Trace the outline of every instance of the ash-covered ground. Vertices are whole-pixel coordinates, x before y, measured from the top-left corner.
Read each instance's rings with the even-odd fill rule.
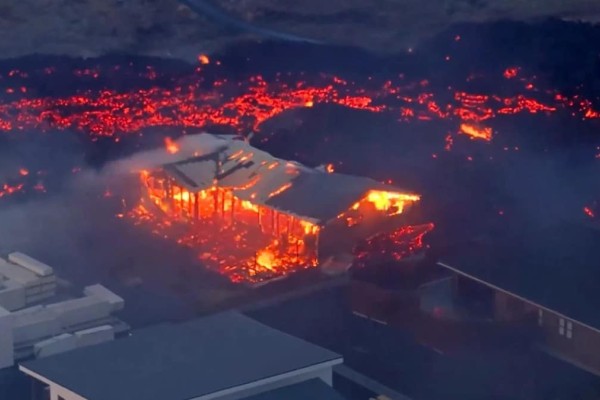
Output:
[[[23,0],[16,2],[4,2],[0,7],[0,46],[3,50],[0,58],[16,57],[34,53],[71,56],[94,57],[115,53],[120,53],[190,60],[199,52],[212,53],[222,52],[229,45],[248,37],[262,38],[266,35],[248,32],[248,24],[262,30],[273,30],[334,45],[354,46],[384,54],[394,54],[416,45],[439,33],[453,24],[469,22],[491,22],[503,19],[514,21],[534,22],[549,17],[578,21],[599,22],[600,6],[596,0],[503,0],[431,0],[426,2],[415,0],[385,0],[372,4],[357,0],[302,1],[280,0],[193,0],[189,2],[174,0],[60,0],[44,1]],[[186,3],[193,5],[194,12]]]

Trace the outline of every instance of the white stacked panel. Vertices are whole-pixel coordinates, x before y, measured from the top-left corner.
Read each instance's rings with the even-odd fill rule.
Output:
[[[27,267],[0,259],[0,275],[5,277],[4,286],[10,286],[10,292],[9,296],[21,296],[15,293],[20,290],[16,289],[20,286],[24,292],[24,305],[14,301],[7,304],[3,302],[2,291],[0,289],[0,305],[10,310],[15,310],[40,301],[53,297],[56,293],[56,279],[50,267],[50,274],[48,270],[38,266],[34,267],[31,266]],[[24,264],[27,263],[21,259],[26,256],[16,252],[11,254],[20,254],[19,257],[14,258]],[[40,269],[44,275],[37,274]]]
[[[111,306],[112,311],[116,311],[124,309],[124,300],[119,296],[114,293],[105,287],[99,284],[95,284],[84,288],[84,294],[87,296],[94,296],[98,298],[102,299],[108,302]]]
[[[10,253],[7,260],[0,258],[0,369],[14,364],[15,348],[22,353],[24,348],[33,349],[35,357],[44,357],[80,347],[89,346],[113,340],[116,329],[110,325],[105,325],[70,333],[79,326],[91,326],[104,323],[110,318],[112,312],[123,309],[125,300],[100,284],[88,286],[84,290],[85,297],[47,305],[28,306],[33,303],[39,302],[56,295],[57,280],[51,267],[22,253]]]
[[[11,313],[7,310],[0,307],[0,368],[12,366],[14,362],[14,345]]]
[[[54,336],[61,332],[61,326],[55,313],[51,312],[44,307],[38,306],[23,310],[12,314],[14,339],[15,343],[24,343],[33,341],[50,336]]]
[[[110,316],[111,310],[111,305],[105,300],[92,296],[80,298],[53,304],[46,306],[47,309],[57,316],[57,318],[63,328],[79,325],[83,323],[104,319]]]
[[[77,348],[82,347],[99,344],[105,342],[110,341],[114,339],[114,327],[110,325],[104,325],[97,327],[88,329],[75,332],[74,336],[76,337],[77,341]]]
[[[12,280],[7,280],[2,282],[2,288],[0,288],[0,307],[1,307],[9,311],[12,311],[24,308],[26,305],[26,299],[25,290],[23,286]]]
[[[43,277],[51,275],[54,273],[53,269],[49,266],[31,257],[19,252],[12,252],[8,257],[9,261],[13,263],[21,266],[31,271],[37,275]]]
[[[2,275],[8,279],[16,282],[20,284],[26,288],[38,285],[39,283],[39,276],[33,272],[21,266],[9,262],[5,260],[0,258],[0,275]]]
[[[75,336],[71,334],[65,333],[39,342],[34,345],[34,354],[36,358],[40,358],[49,356],[61,353],[67,351],[72,350],[76,348],[77,340]]]

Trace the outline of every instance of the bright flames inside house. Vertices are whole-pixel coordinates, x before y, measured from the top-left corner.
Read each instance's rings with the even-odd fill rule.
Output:
[[[282,160],[253,147],[238,137],[222,135],[201,134],[185,136],[177,142],[166,141],[166,149],[170,160],[154,168],[141,170],[140,176],[143,192],[141,202],[128,214],[138,223],[151,223],[155,233],[176,239],[180,244],[193,248],[206,266],[228,277],[231,281],[256,283],[287,275],[290,271],[322,265],[341,255],[351,255],[356,242],[382,232],[392,232],[407,225],[406,211],[420,201],[420,196],[371,179],[335,173],[329,168],[311,168],[295,162]]]

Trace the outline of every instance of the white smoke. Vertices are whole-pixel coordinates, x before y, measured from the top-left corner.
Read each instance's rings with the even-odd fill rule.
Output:
[[[206,133],[191,135],[186,135],[173,142],[173,145],[178,151],[169,152],[165,146],[160,148],[136,153],[129,157],[112,162],[103,169],[108,173],[127,173],[138,172],[142,170],[147,170],[154,169],[166,164],[182,161],[190,158],[203,156],[217,152],[226,147],[228,142],[234,139],[232,136],[217,136]]]

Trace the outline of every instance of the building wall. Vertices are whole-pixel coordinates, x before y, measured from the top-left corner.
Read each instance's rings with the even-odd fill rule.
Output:
[[[312,379],[319,378],[332,387],[332,366],[342,362],[342,359],[291,372],[243,385],[239,387],[235,387],[219,392],[195,398],[191,400],[235,400],[242,399],[257,394]],[[89,400],[60,386],[42,376],[21,367],[21,371],[32,377],[42,384],[48,385],[50,389],[50,400]]]
[[[398,316],[404,318],[418,311],[420,303],[417,291],[402,291],[382,288],[372,283],[357,280],[353,280],[348,287],[348,297],[351,309],[353,313],[375,320],[386,323]]]
[[[494,317],[497,321],[506,322],[518,321],[534,315],[537,311],[536,307],[530,304],[503,292],[496,290],[494,294]]]
[[[236,400],[245,398],[254,395],[298,383],[317,378],[321,379],[329,385],[332,386],[332,366],[317,369],[304,373],[280,378],[274,377],[267,382],[266,379],[264,383],[259,382],[254,386],[245,388],[241,390],[225,395],[214,394],[200,397],[192,400]]]
[[[50,385],[50,400],[87,400],[87,399],[76,394],[68,390],[57,385]]]
[[[573,363],[597,375],[600,375],[600,333],[576,322],[565,318],[545,310],[538,312],[538,323],[543,334],[543,345],[552,353],[557,356]]]
[[[12,316],[8,311],[1,307],[0,308],[0,369],[7,367],[12,366],[14,362],[14,342],[13,331]]]
[[[532,304],[500,291],[495,292],[495,320],[503,322],[526,320],[529,316],[536,319],[540,334],[538,340],[542,346],[552,354],[600,376],[600,333],[585,326],[549,311],[540,309]]]
[[[541,346],[551,354],[589,372],[600,376],[600,332],[550,311],[541,309],[533,304],[501,291],[494,289],[494,319],[499,322],[527,322],[532,320],[537,320],[538,331],[535,337]],[[460,277],[456,282],[461,282]],[[463,281],[471,280],[467,278]]]

